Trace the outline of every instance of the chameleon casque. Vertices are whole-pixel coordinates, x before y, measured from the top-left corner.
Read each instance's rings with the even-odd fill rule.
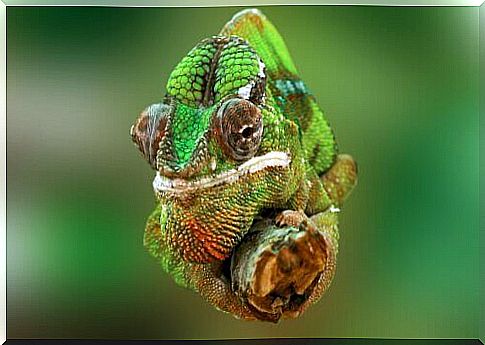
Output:
[[[259,10],[249,9],[238,13],[225,25],[219,35],[202,40],[183,58],[170,75],[163,100],[146,108],[131,128],[132,139],[156,173],[153,185],[158,205],[148,219],[144,236],[144,245],[178,284],[195,290],[212,305],[239,318],[277,322],[281,318],[295,318],[321,297],[334,276],[338,246],[338,214],[343,201],[357,182],[356,164],[350,156],[338,154],[333,132],[313,96],[300,78],[284,42],[275,28]]]

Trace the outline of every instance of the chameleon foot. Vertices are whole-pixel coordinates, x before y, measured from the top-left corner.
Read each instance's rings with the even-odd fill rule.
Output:
[[[298,228],[300,227],[309,230],[308,227],[309,227],[308,218],[303,212],[291,210],[285,210],[278,214],[275,218],[276,225],[281,227],[286,226],[290,226]],[[313,231],[315,230],[314,226],[311,230]]]
[[[283,228],[272,225],[263,231],[253,232],[249,237],[236,251],[232,261],[232,289],[253,312],[256,317],[262,320],[276,322],[282,317],[287,318],[294,318],[300,315],[318,284],[322,273],[325,269],[330,244],[322,233],[318,231],[307,231],[294,226],[287,226]]]

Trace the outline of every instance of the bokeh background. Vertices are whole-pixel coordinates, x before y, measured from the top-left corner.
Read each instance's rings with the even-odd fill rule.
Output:
[[[330,289],[323,299],[298,319],[274,324],[240,321],[213,309],[194,293],[176,286],[142,247],[144,222],[154,205],[151,183],[154,174],[130,141],[129,128],[143,107],[161,99],[170,70],[201,39],[217,33],[239,8],[150,8],[8,7],[7,12],[7,190],[7,314],[9,338],[171,338],[326,337],[477,337],[479,312],[478,171],[478,8],[442,7],[273,7],[260,7],[282,33],[303,79],[316,95],[334,129],[342,152],[350,153],[358,160],[360,182],[341,213],[341,235],[338,271]]]

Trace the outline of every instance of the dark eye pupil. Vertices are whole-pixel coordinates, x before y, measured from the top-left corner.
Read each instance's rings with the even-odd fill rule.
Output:
[[[252,136],[253,132],[253,128],[251,127],[248,127],[244,128],[241,134],[242,134],[243,138],[248,139]]]

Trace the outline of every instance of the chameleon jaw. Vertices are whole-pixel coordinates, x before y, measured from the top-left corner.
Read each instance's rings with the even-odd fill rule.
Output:
[[[161,175],[158,171],[153,182],[153,188],[156,193],[165,192],[176,193],[176,194],[208,188],[219,186],[219,185],[232,183],[236,181],[241,177],[247,174],[252,174],[270,167],[278,167],[285,168],[290,164],[291,160],[289,156],[286,152],[276,151],[272,151],[261,156],[253,157],[235,169],[228,170],[212,177],[206,177],[191,181],[179,178],[171,179]]]

